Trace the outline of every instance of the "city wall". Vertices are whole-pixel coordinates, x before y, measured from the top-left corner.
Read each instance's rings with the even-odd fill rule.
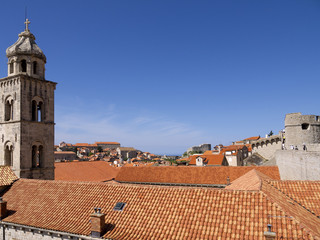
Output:
[[[276,161],[277,166],[278,164],[280,175],[282,180],[320,180],[320,152],[314,152],[298,150],[278,150],[275,155]]]
[[[252,144],[252,153],[256,153],[260,154],[263,158],[265,158],[269,160],[273,159],[275,157],[275,153],[276,151],[281,149],[282,146],[281,137],[280,135],[276,135],[269,137],[260,139]]]

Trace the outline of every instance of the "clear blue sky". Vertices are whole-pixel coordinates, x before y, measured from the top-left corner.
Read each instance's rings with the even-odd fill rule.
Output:
[[[0,6],[0,76],[5,77],[7,73],[5,50],[17,40],[19,34],[24,28],[24,11],[27,4],[31,31],[37,38],[36,42],[47,56],[46,73],[47,80],[58,82],[55,98],[56,144],[62,141],[71,142],[118,141],[124,146],[130,146],[155,153],[180,154],[191,146],[203,143],[220,144],[229,144],[233,141],[256,135],[264,135],[272,130],[276,133],[284,127],[284,117],[286,113],[320,114],[320,0],[291,0],[247,1],[243,0],[209,1],[142,0],[86,1],[70,1],[17,0],[13,1],[2,1]]]

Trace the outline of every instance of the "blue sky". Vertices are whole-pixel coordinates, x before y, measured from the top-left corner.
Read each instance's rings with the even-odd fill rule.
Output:
[[[5,50],[17,40],[19,34],[24,28],[24,12],[27,5],[31,32],[36,35],[37,43],[47,56],[46,75],[47,80],[58,82],[55,98],[56,144],[62,141],[73,142],[118,141],[124,146],[132,146],[142,150],[160,154],[181,154],[190,146],[205,143],[230,145],[232,141],[256,135],[264,136],[271,130],[276,133],[284,127],[284,118],[286,113],[320,114],[319,94],[320,82],[320,0],[248,1],[244,0],[208,1],[143,0],[85,1],[63,1],[17,0],[0,2],[0,77],[5,77],[7,73]]]

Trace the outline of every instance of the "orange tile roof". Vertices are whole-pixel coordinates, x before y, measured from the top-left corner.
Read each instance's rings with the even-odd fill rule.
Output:
[[[232,181],[231,185],[228,186],[224,189],[239,190],[261,190],[261,188],[262,180],[266,180],[265,179],[269,180],[270,178],[264,174],[260,172],[255,169],[253,169],[251,170],[242,176]]]
[[[118,142],[95,142],[95,144],[108,144],[113,145],[111,144],[117,145],[121,144]]]
[[[0,186],[6,186],[11,185],[14,181],[18,179],[18,178],[13,172],[10,167],[11,166],[0,166]]]
[[[74,145],[74,146],[85,147],[97,147],[97,146],[96,142],[95,144],[81,143],[77,143],[75,144]]]
[[[270,184],[295,201],[298,202],[305,207],[315,214],[315,215],[320,216],[320,181],[270,181]]]
[[[243,140],[256,140],[260,139],[260,136],[253,136],[255,137],[250,137]]]
[[[73,155],[74,154],[75,156],[76,153],[72,151],[55,151],[54,154],[72,154]]]
[[[250,144],[246,144],[244,145],[248,148],[248,152],[252,152],[252,145]]]
[[[242,149],[246,147],[245,145],[230,145],[228,146],[224,146],[222,150],[225,152],[226,151],[238,150]]]
[[[119,169],[111,166],[108,162],[102,161],[81,161],[79,162],[69,162],[55,163],[55,180],[79,181],[101,182],[109,180],[115,178],[119,171]]]
[[[160,166],[156,167],[150,167],[128,168],[122,168],[116,177],[115,181],[124,182],[139,182],[146,183],[150,182],[159,183],[174,183],[197,184],[227,184],[227,178],[229,177],[230,181],[233,181],[251,170],[255,169],[268,176],[273,179],[280,180],[279,170],[277,166],[243,166],[239,167],[229,166],[204,167],[186,166]]]
[[[88,146],[90,144],[86,143],[75,143],[74,146]]]
[[[226,157],[222,154],[212,155],[214,154],[208,155],[204,155],[205,154],[201,155],[194,155],[190,156],[190,160],[189,165],[196,165],[196,160],[198,157],[202,157],[207,166],[214,165],[222,165],[225,158]]]
[[[3,223],[8,222],[88,236],[90,232],[89,216],[97,206],[101,208],[101,212],[106,214],[105,222],[113,226],[105,233],[104,238],[121,240],[126,239],[265,239],[263,234],[267,229],[267,224],[272,224],[272,231],[276,232],[278,239],[314,239],[320,236],[318,231],[309,226],[309,223],[300,221],[300,215],[297,215],[298,219],[289,214],[279,205],[262,192],[258,191],[243,191],[221,190],[202,188],[181,188],[107,184],[103,183],[78,183],[72,182],[20,179],[14,183],[10,190],[3,195],[3,199],[7,202],[8,209],[14,213],[2,219]],[[127,203],[122,211],[112,211],[117,201]],[[314,218],[311,223],[319,223],[320,219]]]

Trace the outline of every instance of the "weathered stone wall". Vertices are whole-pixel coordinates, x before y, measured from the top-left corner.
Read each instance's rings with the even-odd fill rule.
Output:
[[[50,233],[47,231],[43,231],[31,230],[27,228],[26,229],[18,227],[12,228],[14,227],[10,226],[3,227],[3,224],[0,228],[0,239],[11,240],[52,240],[73,239],[77,239],[75,240],[82,239],[94,239],[90,237],[81,236],[77,237],[69,234],[67,233],[57,234],[59,233]]]
[[[275,155],[276,163],[279,167],[280,175],[282,180],[320,180],[320,152],[315,152],[295,150],[278,150]]]
[[[194,146],[188,149],[187,152],[197,151],[198,152],[203,152],[211,150],[211,144],[202,144],[198,146]]]
[[[288,150],[291,145],[302,145],[303,143],[308,144],[320,144],[320,116],[312,115],[301,115],[301,113],[293,113],[291,114],[287,114],[285,118],[285,139],[286,137],[285,145]]]
[[[37,79],[21,74],[14,76],[0,79],[0,88],[2,96],[2,101],[0,105],[0,138],[3,145],[0,148],[0,164],[4,165],[5,146],[9,143],[13,145],[13,169],[18,177],[44,179],[54,179],[54,154],[53,150],[54,142],[54,97],[55,83],[49,81]],[[32,168],[32,147],[35,143],[39,143],[43,148],[43,160],[40,168]],[[32,121],[32,102],[35,98],[43,102],[42,111],[42,122]],[[13,119],[5,122],[5,101],[8,97],[12,97],[13,101]]]
[[[263,157],[269,160],[273,159],[275,156],[275,152],[278,150],[280,150],[282,145],[280,141],[276,142],[259,145],[256,147],[252,148],[252,152],[254,153],[258,153],[259,154]]]

